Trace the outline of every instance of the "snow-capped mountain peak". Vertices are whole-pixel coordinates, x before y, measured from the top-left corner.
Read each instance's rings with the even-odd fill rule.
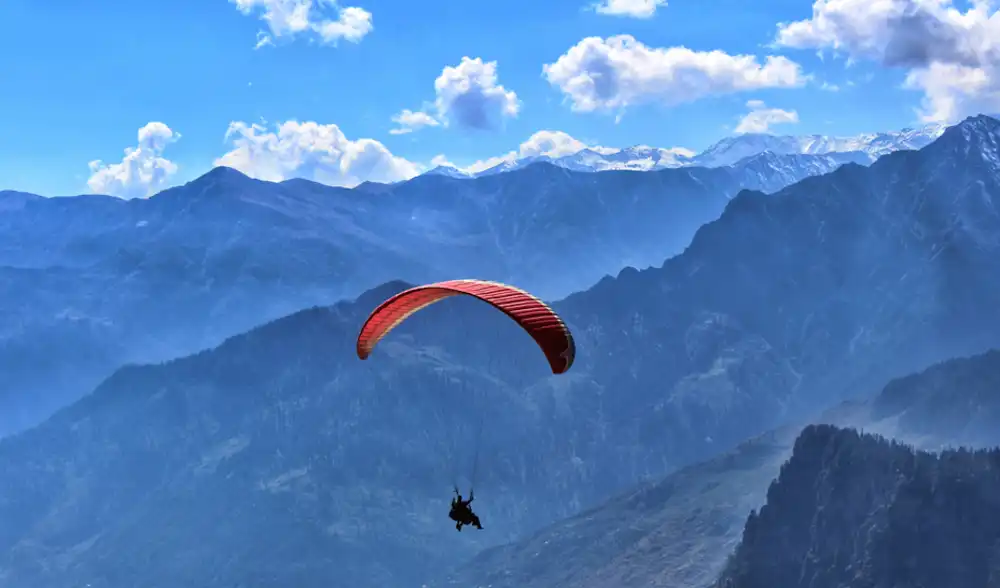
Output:
[[[462,170],[450,165],[440,165],[424,173],[424,175],[437,175],[456,178],[468,178],[473,176],[469,172]]]
[[[940,140],[934,146],[935,153],[942,159],[954,156],[966,156],[971,152],[976,152],[985,164],[995,170],[1000,170],[1000,120],[986,115],[980,115],[967,118],[960,123],[947,129]]]
[[[946,126],[937,122],[918,128],[895,131],[863,134],[845,137],[817,135],[785,136],[751,133],[728,137],[716,143],[694,158],[691,164],[708,167],[718,167],[733,164],[749,156],[767,151],[781,155],[803,154],[808,155],[823,155],[833,153],[850,153],[859,152],[867,154],[870,162],[890,152],[923,148],[944,133]]]
[[[602,147],[588,147],[574,153],[555,157],[543,154],[517,158],[513,152],[485,170],[473,171],[440,166],[426,173],[461,178],[478,177],[513,171],[541,160],[573,171],[594,172],[613,170],[647,171],[687,166],[710,167],[722,167],[745,163],[755,156],[767,153],[771,154],[773,165],[789,165],[787,161],[773,160],[799,155],[821,156],[832,155],[836,161],[869,164],[884,155],[895,151],[920,149],[940,137],[946,128],[945,124],[935,123],[915,128],[842,137],[819,135],[774,135],[763,133],[747,133],[724,138],[698,154],[684,148],[661,148],[644,145],[637,145],[621,149]],[[830,160],[820,164],[814,162],[808,165],[828,165]]]
[[[576,153],[551,160],[554,164],[579,171],[636,170],[643,171],[684,166],[693,154],[685,149],[671,149],[657,148],[644,145],[638,145],[618,150],[608,149],[585,149]]]

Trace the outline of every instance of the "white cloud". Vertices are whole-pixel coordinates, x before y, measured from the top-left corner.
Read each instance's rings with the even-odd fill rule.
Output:
[[[431,163],[432,168],[435,167],[441,167],[439,166],[457,168],[457,166],[449,160],[443,154],[439,154],[432,158]]]
[[[213,165],[232,167],[252,177],[268,181],[281,181],[291,178],[304,178],[328,185],[351,187],[364,181],[393,182],[411,178],[423,171],[422,166],[392,154],[384,145],[373,139],[349,140],[336,124],[290,121],[279,124],[271,132],[263,125],[231,122],[225,138],[232,142],[232,150],[216,160]]]
[[[365,10],[357,7],[348,7],[341,10],[337,20],[323,20],[318,23],[316,29],[323,41],[329,44],[334,44],[341,39],[355,43],[359,42],[363,37],[373,30],[372,15]]]
[[[512,151],[507,154],[502,156],[496,156],[483,160],[479,160],[468,166],[460,169],[465,172],[471,174],[475,174],[492,168],[498,165],[515,161],[517,157],[516,152]]]
[[[416,113],[405,109],[392,120],[404,126],[389,132],[396,134],[401,134],[420,127],[437,125],[425,124],[412,128],[396,119],[408,113],[415,121],[418,117],[425,122],[431,120],[447,126],[454,122],[461,127],[482,130],[494,129],[505,119],[518,116],[522,104],[515,93],[498,83],[497,61],[485,62],[480,58],[471,59],[465,55],[458,66],[446,66],[434,82],[436,98],[433,104]],[[429,108],[436,109],[436,117],[424,112]]]
[[[771,125],[782,124],[794,124],[799,122],[798,112],[773,108],[768,108],[761,100],[751,100],[745,105],[751,110],[740,121],[735,130],[736,133],[768,133]]]
[[[574,154],[590,146],[561,131],[541,130],[531,135],[527,140],[520,144],[516,151],[511,151],[503,155],[477,161],[463,170],[469,173],[476,173],[487,170],[500,164],[510,162],[529,157],[545,156],[555,158]]]
[[[914,70],[909,73],[904,84],[905,87],[924,91],[921,113],[922,120],[930,122],[934,121],[953,122],[965,116],[984,113],[992,114],[1000,110],[1000,72],[996,66],[985,68],[961,66],[956,64],[932,63],[928,67]]]
[[[515,92],[508,90],[497,82],[497,61],[485,62],[480,58],[463,57],[458,66],[444,68],[441,74],[434,82],[436,97],[435,105],[439,118],[448,121],[454,120],[459,126],[477,129],[493,129],[502,119],[516,117],[519,113],[521,104]]]
[[[628,17],[644,19],[653,17],[658,7],[667,7],[667,0],[603,0],[594,6],[596,12],[607,15]]]
[[[105,164],[98,159],[89,163],[91,174],[87,184],[92,192],[111,195],[127,199],[148,197],[165,187],[168,180],[178,169],[177,165],[161,156],[167,145],[180,139],[181,135],[173,131],[162,122],[150,122],[138,130],[138,146],[126,148],[124,158],[120,163]]]
[[[520,158],[536,156],[545,156],[555,158],[573,154],[586,149],[588,145],[561,131],[542,130],[535,133],[519,146],[518,152]]]
[[[571,102],[573,110],[584,112],[619,109],[643,103],[655,102],[671,105],[694,101],[708,96],[771,88],[788,88],[800,86],[807,80],[798,64],[784,57],[768,56],[762,66],[753,55],[730,55],[722,51],[699,52],[683,47],[657,48],[648,47],[629,35],[620,35],[604,39],[593,37],[585,38],[571,48],[554,63],[543,66],[543,72],[549,83],[559,88]]]
[[[335,45],[341,40],[356,43],[373,30],[372,14],[362,8],[352,7],[339,8],[332,0],[228,0],[233,4],[245,15],[250,15],[256,11],[267,25],[268,31],[258,31],[256,48],[274,44],[274,39],[282,37],[292,38],[299,35],[307,35],[325,44]]]
[[[259,49],[266,46],[272,46],[274,45],[272,37],[262,30],[258,31],[256,37],[257,41],[253,49]]]
[[[897,67],[909,70],[904,86],[924,92],[922,115],[923,120],[951,122],[968,115],[1000,109],[1000,12],[994,8],[995,0],[971,0],[971,7],[963,12],[952,0],[815,0],[812,18],[779,25],[776,44],[795,48],[830,49],[846,55],[849,60],[866,59],[876,61],[887,67]]]
[[[401,126],[388,132],[395,135],[409,133],[427,126],[439,126],[440,122],[432,116],[422,111],[415,112],[408,109],[405,109],[398,114],[392,117],[392,121]]]
[[[694,158],[698,153],[693,150],[681,147],[673,147],[671,148],[664,148],[663,150],[670,153],[683,158]]]

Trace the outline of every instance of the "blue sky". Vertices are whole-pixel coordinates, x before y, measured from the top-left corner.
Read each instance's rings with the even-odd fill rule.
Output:
[[[170,3],[7,0],[0,4],[0,22],[7,24],[0,46],[0,187],[53,195],[104,191],[130,198],[194,178],[222,161],[267,180],[303,176],[338,185],[410,175],[428,167],[437,155],[460,166],[508,154],[539,130],[559,131],[587,144],[616,147],[639,144],[700,150],[735,130],[751,99],[796,115],[797,123],[774,126],[772,132],[846,135],[918,125],[922,101],[925,117],[952,119],[997,102],[993,62],[958,60],[942,46],[959,41],[928,36],[927,47],[904,47],[901,59],[899,38],[915,43],[892,13],[872,13],[873,1],[846,0],[849,19],[821,1],[792,0],[670,0],[640,14],[609,14],[593,8],[593,0],[509,0],[503,3],[462,3],[451,1],[350,0],[341,4],[304,0],[176,0]],[[931,23],[944,24],[961,37],[1000,40],[993,3],[959,3],[892,0],[893,9],[919,8]],[[425,112],[437,125],[392,135],[393,117],[405,109]],[[436,93],[435,82],[447,67],[453,68],[442,94]],[[283,142],[270,135],[286,122],[316,123],[286,126]],[[124,149],[138,147],[141,151],[121,166]],[[766,56],[781,56],[789,62],[768,68]],[[610,40],[619,34],[634,38],[626,48]],[[151,121],[163,124],[147,128],[141,145],[136,134]],[[611,87],[593,73],[615,74]],[[494,61],[496,80],[481,77]],[[800,24],[779,35],[779,22]],[[688,55],[667,52],[679,46],[697,53]],[[639,7],[644,0],[608,0]],[[546,77],[543,65],[559,66]],[[723,51],[709,58],[696,52]],[[598,79],[589,89],[578,82]]]

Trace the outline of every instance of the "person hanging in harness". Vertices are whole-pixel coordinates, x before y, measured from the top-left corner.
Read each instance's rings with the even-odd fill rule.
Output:
[[[471,509],[470,505],[474,498],[474,492],[470,487],[469,499],[464,501],[456,486],[454,490],[456,496],[452,499],[449,517],[451,520],[456,521],[456,530],[461,532],[463,524],[473,526],[480,530],[483,529],[479,518]]]

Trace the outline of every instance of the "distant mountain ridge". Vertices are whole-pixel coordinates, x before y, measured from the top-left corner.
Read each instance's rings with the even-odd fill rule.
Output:
[[[29,425],[90,389],[121,363],[159,361],[218,344],[225,337],[311,305],[326,305],[395,278],[417,284],[463,276],[511,282],[549,299],[585,288],[625,266],[647,267],[683,249],[699,226],[719,216],[731,196],[746,188],[775,191],[806,176],[835,168],[835,161],[817,161],[815,166],[784,168],[749,162],[747,167],[668,169],[650,173],[616,172],[595,176],[541,163],[514,172],[465,181],[426,175],[398,185],[363,184],[354,189],[334,188],[299,179],[276,183],[253,180],[230,168],[216,168],[198,179],[145,200],[124,201],[106,196],[45,198],[13,193],[0,193],[0,273],[6,286],[0,293],[0,434]]]
[[[884,155],[902,150],[915,150],[925,147],[943,134],[947,126],[939,123],[933,123],[917,128],[909,128],[898,131],[867,133],[851,137],[840,137],[820,135],[776,135],[753,133],[738,135],[721,140],[694,158],[695,164],[713,167],[733,164],[747,157],[766,151],[781,155],[863,154],[870,163]]]
[[[84,580],[93,588],[190,586],[207,577],[222,585],[326,587],[333,576],[348,584],[403,588],[433,577],[447,562],[539,531],[546,525],[598,505],[628,489],[717,455],[752,436],[808,418],[819,410],[940,360],[1000,346],[1000,243],[1000,219],[987,214],[1000,181],[990,150],[1000,135],[1000,121],[978,117],[965,121],[922,150],[892,153],[869,167],[851,164],[772,194],[744,191],[731,200],[720,218],[700,228],[686,251],[653,269],[627,269],[553,305],[575,333],[578,360],[569,374],[551,377],[534,343],[506,317],[470,300],[455,299],[412,316],[363,363],[353,353],[358,326],[373,306],[407,284],[392,282],[351,302],[295,313],[199,354],[161,365],[125,367],[89,396],[31,431],[0,441],[6,489],[0,497],[0,576],[12,586],[56,588]],[[477,505],[489,532],[458,535],[445,519],[452,482],[465,485],[476,470]],[[606,175],[640,181],[660,174],[578,174],[539,164],[505,177],[557,172],[584,182]],[[476,462],[476,426],[485,413],[490,421]],[[382,197],[394,188],[369,184],[364,193]],[[500,186],[504,175],[474,181]]]
[[[553,157],[543,155],[507,160],[485,170],[473,173],[448,166],[439,166],[424,173],[460,178],[478,177],[508,172],[542,161],[576,171],[593,172],[612,170],[630,170],[643,171],[690,166],[711,168],[738,165],[745,160],[767,152],[780,156],[796,156],[823,155],[869,165],[881,156],[897,151],[920,149],[939,137],[947,127],[943,124],[933,123],[917,128],[907,128],[900,131],[869,133],[848,137],[817,135],[776,135],[764,133],[746,133],[724,138],[697,155],[675,149],[666,149],[640,145],[617,150],[608,148],[587,148],[572,154]]]

